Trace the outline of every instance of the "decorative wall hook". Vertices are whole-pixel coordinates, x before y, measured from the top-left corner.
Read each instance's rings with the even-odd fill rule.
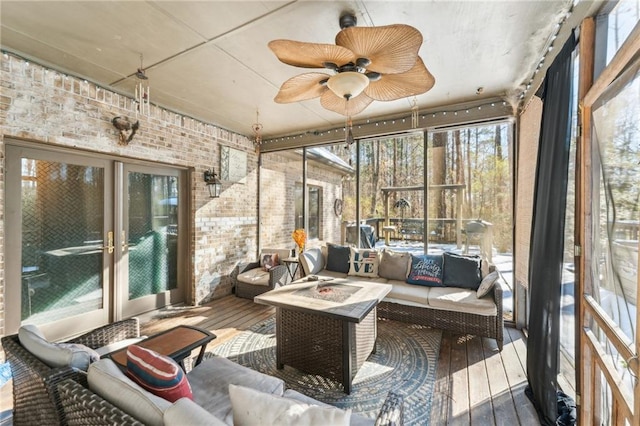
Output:
[[[127,117],[121,116],[117,116],[112,119],[112,123],[115,128],[119,131],[119,145],[127,145],[133,138],[135,134],[139,128],[139,121],[132,123]]]

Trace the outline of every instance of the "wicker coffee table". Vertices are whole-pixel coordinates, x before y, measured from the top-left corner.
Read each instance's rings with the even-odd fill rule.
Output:
[[[342,279],[333,279],[329,281],[315,282],[305,282],[278,288],[255,297],[254,302],[276,307],[277,368],[281,369],[287,365],[308,373],[321,375],[341,382],[347,395],[351,392],[353,378],[364,362],[375,349],[377,334],[376,306],[391,290],[391,285],[376,283],[369,283],[362,285],[348,283]]]

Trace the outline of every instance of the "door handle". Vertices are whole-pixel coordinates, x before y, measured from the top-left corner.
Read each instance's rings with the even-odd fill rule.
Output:
[[[121,250],[124,253],[129,246],[125,241],[126,241],[126,235],[125,230],[122,230],[121,233],[121,239],[122,243]]]
[[[110,255],[111,254],[114,252],[114,245],[113,232],[111,231],[109,231],[107,235],[107,246],[99,247],[104,250],[106,249]]]

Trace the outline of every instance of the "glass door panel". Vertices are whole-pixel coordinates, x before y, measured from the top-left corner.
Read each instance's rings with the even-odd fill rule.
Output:
[[[64,336],[85,330],[92,324],[98,325],[107,321],[108,289],[110,257],[109,243],[111,214],[106,212],[105,205],[111,190],[107,183],[112,179],[108,161],[77,156],[59,154],[7,145],[7,189],[8,203],[15,208],[8,208],[8,242],[22,248],[17,251],[7,250],[9,282],[20,282],[19,292],[12,286],[7,300],[19,300],[21,316],[11,316],[7,322],[18,324],[35,324],[46,330],[48,336]],[[12,276],[19,276],[18,280],[13,280]]]
[[[182,301],[182,293],[178,291],[180,262],[178,233],[180,228],[180,220],[184,215],[181,211],[180,171],[130,165],[124,165],[123,210],[123,225],[119,243],[121,259],[121,263],[124,267],[119,276],[123,285],[118,285],[122,290],[122,312],[124,317]]]

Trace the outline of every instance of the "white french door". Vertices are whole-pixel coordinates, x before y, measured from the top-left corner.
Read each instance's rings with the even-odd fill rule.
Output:
[[[185,243],[184,232],[187,210],[182,200],[186,198],[186,170],[124,163],[105,156],[78,153],[68,150],[43,149],[33,144],[6,141],[5,253],[6,264],[6,334],[15,333],[21,324],[37,324],[49,339],[60,339],[120,319],[184,300]]]
[[[185,228],[181,223],[187,215],[180,208],[183,203],[181,186],[187,180],[182,178],[184,171],[175,169],[118,163],[116,170],[117,181],[122,181],[122,208],[116,219],[117,229],[121,229],[118,242],[121,249],[119,254],[120,260],[116,265],[117,293],[120,315],[124,318],[162,306],[184,301],[184,290],[179,284],[186,281],[180,277],[180,272],[185,270],[181,253],[185,253],[184,238],[179,239],[180,231]]]

